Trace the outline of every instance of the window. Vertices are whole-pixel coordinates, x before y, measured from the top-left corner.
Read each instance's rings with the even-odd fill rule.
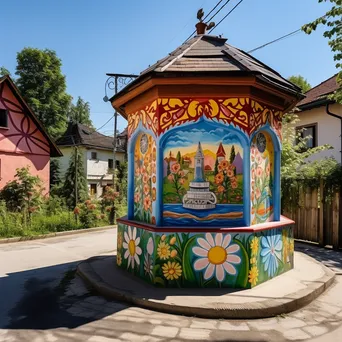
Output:
[[[301,126],[296,128],[296,131],[299,132],[301,138],[306,139],[306,147],[307,149],[315,147],[317,147],[317,124],[309,124],[311,125]]]
[[[91,159],[93,160],[97,160],[97,152],[91,152]]]
[[[92,196],[96,195],[97,191],[97,184],[90,184],[90,195]]]
[[[120,161],[118,160],[116,160],[116,167],[117,169],[120,165]]]
[[[8,125],[8,113],[6,109],[0,109],[0,127],[6,127],[7,129]]]
[[[108,159],[108,167],[109,169],[113,169],[113,164],[114,166],[113,159]]]

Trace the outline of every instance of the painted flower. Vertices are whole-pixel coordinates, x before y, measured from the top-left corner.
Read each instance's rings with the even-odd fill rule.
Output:
[[[221,185],[219,186],[218,187],[218,192],[221,193],[225,191],[225,188]]]
[[[145,211],[149,211],[150,210],[151,212],[151,207],[152,203],[151,198],[150,196],[146,196],[144,199],[144,209]]]
[[[119,266],[121,266],[122,262],[122,257],[120,253],[118,255],[117,253],[116,259],[118,267]]]
[[[259,240],[256,236],[254,237],[253,237],[250,244],[250,248],[253,256],[256,256],[258,254],[259,244]]]
[[[148,182],[149,178],[148,174],[144,174],[143,177],[143,183],[147,184],[146,183]]]
[[[172,182],[173,180],[174,182],[174,175],[173,174],[169,174],[168,176],[168,180]]]
[[[227,176],[230,178],[234,176],[234,172],[232,170],[228,170],[227,172]]]
[[[175,258],[176,257],[178,253],[177,250],[172,250],[170,256],[172,257],[170,258]]]
[[[128,259],[128,263],[127,268],[131,267],[134,268],[135,263],[135,261],[138,266],[140,263],[139,255],[143,254],[142,253],[142,249],[139,246],[140,241],[140,237],[137,237],[137,230],[134,226],[133,229],[129,226],[128,225],[128,230],[124,232],[124,237],[123,248],[126,249],[124,256],[125,259]]]
[[[292,238],[290,241],[290,246],[289,250],[290,248],[290,253],[293,254],[294,252],[294,241]]]
[[[180,169],[180,164],[178,163],[174,163],[171,167],[171,171],[172,173],[177,174]]]
[[[169,261],[163,265],[162,268],[164,276],[167,280],[172,280],[177,279],[181,276],[182,272],[182,269],[179,263],[175,262],[171,262]]]
[[[255,197],[256,195],[256,199],[259,199],[261,196],[261,192],[259,188],[256,189]]]
[[[171,244],[169,245],[174,245],[176,242],[176,237],[175,236],[171,238],[169,243]]]
[[[184,185],[185,181],[184,178],[181,178],[179,181],[180,184],[183,185]]]
[[[234,265],[237,265],[241,263],[241,258],[237,255],[233,254],[240,250],[239,244],[231,244],[232,238],[230,234],[226,234],[224,239],[222,233],[217,233],[215,236],[215,242],[212,234],[206,233],[205,238],[198,238],[197,242],[199,246],[193,247],[192,251],[196,255],[200,257],[195,261],[193,266],[196,271],[200,271],[205,269],[204,278],[206,280],[212,278],[215,272],[216,279],[220,282],[224,281],[225,273],[236,275],[237,271]]]
[[[143,188],[143,189],[145,196],[149,195],[150,191],[150,188],[148,184],[145,184]]]
[[[153,277],[153,261],[151,257],[147,254],[145,254],[144,261],[144,270],[146,275],[150,276],[151,280]]]
[[[151,165],[151,170],[154,175],[156,172],[156,164],[153,162]]]
[[[152,255],[154,251],[154,242],[152,238],[153,237],[150,237],[147,244],[147,251],[149,255]]]
[[[254,148],[253,146],[251,149],[251,158],[252,162],[255,160],[256,150],[255,146]]]
[[[118,234],[117,244],[117,248],[120,249],[122,248],[123,244],[123,236],[122,234]]]
[[[218,165],[218,171],[221,172],[223,171],[223,169],[221,165]]]
[[[263,174],[263,169],[260,167],[258,167],[256,171],[257,178],[261,178],[261,177]]]
[[[231,185],[232,189],[236,189],[238,186],[237,182],[232,182]]]
[[[152,178],[152,182],[155,183],[156,183],[156,178],[155,174]]]
[[[180,177],[184,177],[185,176],[185,172],[182,170],[181,169],[178,173],[178,174]]]
[[[140,169],[141,168],[137,167],[135,169],[135,176],[137,176],[137,178],[140,174]]]
[[[151,223],[155,225],[156,224],[156,220],[155,216],[152,216],[151,221]]]
[[[228,161],[224,160],[223,159],[220,163],[220,166],[223,168],[221,169],[225,169],[228,168],[229,164]]]
[[[253,181],[255,178],[255,169],[252,169],[251,173],[251,177]]]
[[[154,186],[152,189],[152,201],[155,201],[156,199],[156,189]]]
[[[215,183],[217,184],[221,184],[224,180],[224,175],[222,173],[218,173],[215,177]]]
[[[165,260],[169,258],[170,256],[170,246],[166,243],[162,241],[158,244],[157,253],[159,257],[161,260]]]
[[[269,175],[270,173],[270,164],[268,164],[266,168],[266,174]]]
[[[250,264],[256,264],[257,260],[256,257],[252,257],[250,260]]]
[[[278,265],[278,259],[281,259],[281,254],[283,246],[281,239],[281,235],[279,234],[270,233],[261,238],[261,245],[262,249],[260,254],[262,258],[262,262],[264,265],[264,270],[268,272],[269,277],[273,277],[277,271]]]
[[[249,281],[250,284],[251,282],[251,286],[256,286],[256,285],[258,281],[258,277],[259,273],[258,269],[256,265],[254,265],[249,272],[249,277],[248,275]]]
[[[152,160],[155,161],[156,161],[156,147],[153,147],[152,154]]]
[[[136,203],[140,202],[140,193],[138,192],[134,194],[134,202]]]

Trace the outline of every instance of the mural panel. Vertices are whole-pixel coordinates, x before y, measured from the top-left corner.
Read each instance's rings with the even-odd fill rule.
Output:
[[[141,228],[125,225],[120,223],[118,229],[117,265],[156,286],[167,287],[214,287],[251,288],[293,268],[294,245],[293,230],[291,226],[284,227],[256,233],[161,233],[147,231]]]
[[[266,222],[273,220],[273,200],[274,178],[274,149],[271,136],[266,132],[259,132],[253,139],[251,147],[251,223],[252,225]]]
[[[156,144],[154,139],[151,135],[143,133],[139,135],[136,141],[134,157],[134,219],[138,221],[153,224],[155,224],[155,218],[156,184]]]
[[[164,225],[194,225],[200,223],[213,226],[230,222],[237,226],[243,224],[243,147],[237,132],[218,126],[209,126],[205,121],[196,125],[196,128],[185,128],[171,135],[166,141],[164,147],[163,170],[163,221]]]

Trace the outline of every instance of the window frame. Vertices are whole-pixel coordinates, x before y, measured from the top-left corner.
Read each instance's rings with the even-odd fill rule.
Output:
[[[108,168],[109,170],[113,170],[114,166],[114,160],[112,158],[108,158]],[[111,160],[111,164],[110,162]]]
[[[95,151],[91,151],[91,154],[90,159],[93,160],[98,160],[97,156],[97,152]],[[95,154],[95,158],[93,158],[93,154]]]
[[[1,125],[0,123],[0,129],[8,129],[8,110],[3,108],[0,108],[0,118],[1,118],[1,114],[4,113],[5,121],[5,125]],[[0,121],[1,123],[1,120]]]
[[[313,137],[312,135],[313,145],[314,146],[310,147],[306,146],[306,150],[317,147],[318,145],[318,124],[316,121],[315,123],[305,124],[306,125],[297,126],[295,127],[296,133],[296,137],[297,135],[299,133],[300,133],[302,138],[304,138],[303,136],[303,132],[305,131],[299,132],[300,131],[304,129],[313,128],[314,132]],[[296,142],[298,142],[297,138],[296,138]]]
[[[96,196],[97,194],[97,184],[95,183],[90,183],[90,196]],[[95,190],[93,194],[92,191],[94,189],[95,187]]]

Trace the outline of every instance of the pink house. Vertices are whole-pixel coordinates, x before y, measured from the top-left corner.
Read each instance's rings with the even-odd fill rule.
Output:
[[[5,76],[0,79],[0,189],[4,187],[7,182],[13,180],[17,168],[29,166],[31,174],[39,176],[42,179],[44,187],[47,193],[49,189],[50,158],[63,155],[53,141],[49,136],[40,122],[21,96],[18,89],[9,76]]]

